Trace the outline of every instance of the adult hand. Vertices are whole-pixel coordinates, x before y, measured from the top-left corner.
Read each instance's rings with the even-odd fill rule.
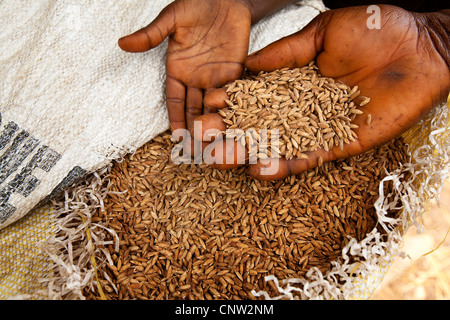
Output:
[[[450,89],[449,54],[449,34],[450,15],[446,12],[424,14],[412,13],[394,6],[380,5],[381,13],[380,29],[369,29],[366,22],[370,16],[367,12],[367,6],[355,7],[328,11],[319,15],[300,32],[277,41],[247,58],[245,65],[251,72],[270,71],[286,67],[292,68],[301,67],[315,59],[322,75],[339,80],[352,87],[358,85],[362,95],[371,98],[371,102],[360,109],[365,112],[353,121],[360,127],[354,131],[359,135],[357,140],[345,145],[343,150],[336,146],[327,152],[322,149],[309,153],[307,160],[294,159],[290,160],[281,159],[278,166],[272,166],[274,160],[249,165],[249,173],[256,178],[262,180],[281,179],[315,167],[322,161],[324,162],[351,157],[369,150],[402,134],[435,106],[446,99]],[[235,155],[235,164],[212,165],[220,169],[235,167],[247,153],[239,149],[220,146],[221,141],[216,140],[216,159],[221,159],[226,152]],[[227,96],[222,88],[205,97],[206,104],[218,108],[226,107],[224,100]],[[215,128],[222,131],[225,126],[215,114],[201,117],[203,131]],[[367,121],[367,114],[371,114],[371,123]]]
[[[142,52],[157,47],[169,36],[167,59],[166,101],[168,109],[169,119],[172,131],[179,129],[192,129],[194,118],[203,113],[203,98],[205,90],[219,87],[230,81],[239,78],[244,68],[243,64],[248,53],[251,18],[250,8],[241,1],[233,0],[179,0],[168,5],[150,25],[134,33],[119,40],[119,47],[128,52]]]

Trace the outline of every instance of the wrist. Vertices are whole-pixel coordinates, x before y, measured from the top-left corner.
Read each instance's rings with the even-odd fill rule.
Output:
[[[443,59],[446,63],[448,68],[450,69],[450,50],[449,46],[450,40],[450,9],[440,11],[427,13],[414,14],[418,28],[420,33],[425,32],[423,33],[427,34],[435,49]]]

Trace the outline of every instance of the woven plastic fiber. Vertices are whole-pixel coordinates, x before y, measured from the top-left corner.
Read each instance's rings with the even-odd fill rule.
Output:
[[[0,42],[2,46],[0,53],[0,125],[1,145],[0,188],[3,194],[0,204],[0,230],[5,228],[0,234],[0,299],[32,292],[26,287],[34,285],[28,278],[48,278],[39,265],[37,243],[51,233],[45,211],[33,209],[89,173],[102,169],[113,161],[138,148],[169,128],[164,92],[167,41],[146,53],[130,54],[122,51],[117,45],[117,39],[150,23],[171,0],[144,1],[138,0],[117,1],[97,0],[38,1],[25,0],[21,1],[0,1]],[[325,8],[321,0],[308,0],[285,8],[254,26],[250,38],[250,52],[255,51],[280,38],[300,30]],[[21,221],[29,213],[32,217]],[[73,277],[76,284],[79,278]]]
[[[147,52],[140,54],[130,54],[121,50],[117,44],[119,38],[141,28],[151,22],[171,0],[145,1],[69,0],[65,1],[51,0],[43,1],[23,0],[19,1],[0,1],[0,73],[2,77],[0,84],[0,187],[3,191],[0,203],[0,229],[12,224],[47,199],[88,174],[105,166],[113,159],[135,150],[169,128],[169,124],[164,92],[167,41]],[[321,12],[313,6],[291,5],[253,28],[249,50],[254,51],[282,37],[299,30]],[[309,0],[317,4],[321,0]]]
[[[8,227],[0,231],[0,300],[10,299],[16,297],[25,297],[33,300],[37,291],[45,289],[39,280],[47,276],[48,257],[43,255],[39,246],[44,240],[53,235],[53,230],[54,217],[52,208],[47,206],[35,210],[29,215]]]
[[[433,198],[438,195],[444,176],[448,175],[448,163],[450,134],[448,127],[448,111],[445,116],[447,123],[442,125],[443,118],[441,114],[433,113],[417,124],[404,135],[406,142],[410,144],[411,152],[422,151],[418,153],[419,165],[412,168],[417,178],[410,187],[418,191],[417,202],[411,204],[415,210],[409,210],[394,230],[388,234],[395,234],[388,245],[372,235],[371,240],[361,245],[356,243],[348,250],[350,252],[360,249],[359,256],[364,256],[364,250],[370,249],[371,255],[367,257],[368,264],[361,263],[354,265],[348,265],[336,270],[336,274],[348,276],[351,285],[344,288],[334,286],[330,279],[320,275],[314,275],[308,279],[308,288],[303,294],[308,298],[325,298],[366,299],[370,297],[388,270],[398,251],[396,246],[399,238],[396,234],[404,234],[410,225],[415,223],[417,216],[425,205],[425,201]],[[49,270],[56,270],[50,265],[60,262],[50,260],[41,250],[41,246],[46,240],[55,236],[55,227],[58,223],[54,217],[54,210],[49,207],[43,207],[29,212],[24,209],[23,214],[28,213],[25,217],[9,225],[0,231],[0,299],[22,298],[31,299],[38,299],[43,297],[43,292],[48,289],[40,280],[51,279],[53,275]],[[129,150],[142,144],[167,128],[167,121],[162,96],[162,84],[161,76],[155,70],[163,65],[162,61],[164,47],[159,52],[153,61],[156,67],[149,72],[145,71],[151,67],[143,57],[150,58],[153,53],[143,56],[137,56],[133,59],[124,57],[124,53],[117,52],[106,54],[110,56],[122,55],[122,62],[118,71],[121,76],[126,73],[129,79],[136,79],[130,75],[135,70],[141,70],[146,76],[150,74],[155,77],[158,88],[158,98],[142,95],[144,110],[149,106],[145,105],[150,100],[156,111],[147,114],[148,118],[143,118],[131,113],[117,105],[113,113],[120,114],[120,120],[127,123],[130,130],[123,134],[117,134],[118,140],[114,140],[113,146],[126,146],[125,150]],[[280,27],[280,21],[273,19],[253,30],[251,52],[275,40],[265,36],[264,30],[281,30],[287,33],[293,33],[290,29]],[[109,97],[111,87],[110,80],[120,78],[110,75],[101,82],[92,82],[102,86],[104,95]],[[92,157],[96,165],[88,168],[94,168],[113,159],[103,152],[98,162],[99,152],[93,152]],[[133,31],[137,26],[116,26],[115,33],[109,36],[114,39],[114,46],[118,36],[123,35],[124,30]],[[136,126],[144,128],[149,123],[154,124],[145,136],[135,131],[136,123],[131,121],[136,118],[143,120]],[[130,18],[131,13],[138,14],[134,6],[129,6],[129,12],[124,12],[114,4],[109,10],[115,9],[131,21],[137,21]],[[29,105],[32,110],[37,110],[36,105],[24,92],[17,89],[23,103]],[[125,3],[134,3],[136,7],[143,6],[150,12],[156,8],[150,6],[151,2],[134,1]],[[95,100],[86,105],[88,111],[91,105],[100,105],[109,109],[105,114],[111,114],[111,105]],[[151,15],[142,15],[136,18],[141,26],[151,21]],[[49,18],[46,14],[47,10],[39,10],[43,17],[42,24],[45,35],[54,29],[44,29],[45,19]],[[85,133],[97,133],[99,129],[96,122],[90,126]],[[78,275],[82,268],[66,268],[74,274],[67,274],[67,279],[75,274]],[[311,18],[313,13],[317,14],[318,10],[308,8],[305,12],[305,17]],[[103,61],[98,61],[100,67],[110,70],[110,65]],[[294,18],[295,11],[284,11],[286,17]],[[78,148],[72,151],[77,161],[81,157]],[[52,1],[56,9],[62,7],[64,2]],[[436,159],[434,163],[428,163],[429,155],[434,153]],[[128,92],[130,83],[125,83],[122,88],[123,92]],[[84,267],[92,274],[92,265],[88,263]],[[53,190],[49,184],[48,189],[42,191],[44,195]],[[109,138],[112,132],[107,127],[104,131]],[[52,21],[57,24],[59,15],[55,14]],[[131,136],[135,138],[131,143],[124,138]],[[141,88],[135,88],[136,92],[149,92]],[[89,83],[80,75],[82,84]],[[87,135],[82,137],[84,141],[90,141]],[[74,2],[72,6],[79,9],[79,4]],[[38,1],[30,10],[39,7]],[[389,225],[386,221],[380,220],[380,224]],[[42,114],[58,117],[50,112]],[[37,124],[31,121],[28,125],[32,127]],[[55,141],[50,138],[56,136],[52,135],[48,139],[50,143]],[[69,258],[64,261],[64,267],[70,260]],[[306,24],[308,19],[304,19],[301,24]],[[27,206],[35,207],[30,201]],[[46,170],[37,171],[43,175]],[[134,98],[139,95],[126,95]],[[67,105],[73,108],[70,100]],[[41,17],[29,14],[37,19]],[[281,35],[272,35],[277,39]],[[95,91],[95,97],[101,91]],[[374,252],[378,252],[378,256],[374,257]],[[84,28],[81,23],[77,28]],[[85,30],[89,35],[92,30]],[[88,233],[80,236],[86,238]],[[36,52],[36,60],[40,59]],[[75,134],[79,128],[75,126]],[[118,148],[114,148],[114,152],[118,152]],[[89,225],[85,230],[91,230]],[[80,32],[73,35],[80,36]],[[35,135],[41,137],[40,132]],[[9,78],[14,74],[9,73]],[[115,88],[119,83],[114,83]],[[91,87],[86,85],[86,90]],[[125,106],[130,101],[126,100]],[[65,168],[71,169],[72,165]],[[284,292],[289,295],[289,290]],[[83,48],[90,52],[89,48]],[[79,54],[73,56],[79,58]],[[86,250],[92,250],[89,246]],[[118,124],[113,121],[112,125]],[[155,118],[156,113],[159,117]],[[281,19],[286,21],[290,19]]]
[[[52,276],[47,272],[48,258],[41,253],[39,243],[53,235],[53,209],[47,206],[35,210],[27,216],[9,227],[0,231],[0,273],[0,299],[7,299],[17,297],[33,298],[40,297],[39,290],[44,289],[39,280]],[[385,276],[397,255],[388,253],[381,262],[371,267],[371,272],[363,276],[359,276],[354,279],[352,293],[347,299],[362,300],[369,299]],[[403,135],[405,141],[409,143],[413,151],[428,142],[430,136],[429,128],[434,118],[428,118],[416,125]],[[446,127],[440,129],[444,130],[438,138],[444,144],[450,134],[449,127],[449,121]],[[403,235],[407,229],[400,231]]]
[[[385,261],[380,263],[374,267],[371,274],[365,277],[361,277],[355,281],[354,280],[355,291],[351,299],[360,300],[365,300],[370,298],[383,279],[395,259],[400,258],[393,254],[388,256],[387,256]],[[433,118],[430,117],[418,123],[402,135],[405,142],[410,146],[410,150],[418,150],[421,146],[429,144],[429,142]],[[445,131],[438,136],[436,141],[438,145],[446,145],[449,138],[450,117],[448,117],[446,127],[440,129]],[[450,93],[447,100],[447,108],[450,113]],[[405,234],[408,230],[406,227],[404,230],[400,230],[401,234]],[[418,179],[415,187],[420,187],[417,185],[424,182]],[[412,221],[406,221],[407,225],[412,223]],[[447,164],[447,175],[448,173],[448,162]]]

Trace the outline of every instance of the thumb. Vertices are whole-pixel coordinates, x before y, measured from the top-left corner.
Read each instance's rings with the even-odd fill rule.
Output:
[[[245,62],[246,68],[253,73],[264,71],[268,72],[286,67],[291,68],[303,67],[313,60],[323,50],[324,28],[326,24],[327,18],[329,16],[328,12],[324,12],[311,21],[308,25],[298,32],[283,38],[248,56]]]
[[[363,146],[358,140],[345,145],[343,149],[335,147],[328,151],[323,149],[319,149],[313,152],[308,152],[304,153],[309,157],[306,159],[292,159],[288,160],[285,158],[271,158],[264,160],[260,160],[255,164],[251,164],[248,169],[248,173],[254,178],[260,180],[278,180],[286,178],[292,175],[296,175],[304,171],[310,170],[327,162],[343,159],[357,155],[367,151],[367,147]]]
[[[173,7],[169,5],[159,14],[157,18],[146,27],[132,34],[119,39],[118,44],[121,49],[128,52],[144,52],[156,47],[162,43],[168,35],[172,33],[175,27],[174,18],[174,11]]]
[[[356,116],[352,123],[359,127],[353,130],[357,134],[354,140],[339,146],[335,146],[328,150],[321,148],[315,151],[305,152],[307,159],[293,159],[287,160],[286,158],[276,159],[268,159],[264,161],[259,161],[255,164],[249,165],[249,174],[253,177],[259,180],[277,180],[309,170],[327,162],[344,159],[361,154],[381,145],[401,135],[402,132],[397,130],[399,126],[383,119],[397,118],[385,112],[374,97],[374,101],[365,106],[359,108],[363,113]],[[401,129],[407,127],[406,125],[400,125]],[[393,108],[386,107],[391,111]]]

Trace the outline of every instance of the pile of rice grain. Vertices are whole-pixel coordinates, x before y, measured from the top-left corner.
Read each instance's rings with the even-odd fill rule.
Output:
[[[261,72],[257,75],[251,75],[243,79],[236,80],[226,88],[229,96],[227,103],[229,107],[219,111],[227,126],[226,134],[228,138],[234,138],[249,149],[249,157],[253,160],[270,157],[279,157],[307,159],[306,152],[314,151],[321,147],[327,151],[334,146],[338,146],[342,149],[344,145],[349,143],[357,138],[355,130],[358,126],[352,123],[357,114],[364,113],[356,107],[365,105],[370,102],[369,98],[360,96],[360,92],[357,86],[352,88],[331,78],[321,76],[313,60],[309,65],[302,68],[290,69],[286,68],[269,72]],[[272,136],[269,130],[277,130],[279,143],[270,143]],[[269,131],[267,135],[263,136],[259,134],[261,128]]]
[[[280,279],[304,277],[310,268],[316,267],[326,274],[333,261],[338,261],[349,236],[360,240],[375,227],[377,221],[373,205],[378,197],[379,184],[386,174],[408,161],[407,150],[402,140],[397,139],[362,155],[340,161],[326,163],[316,169],[278,181],[261,182],[253,179],[245,173],[245,168],[221,171],[202,165],[175,165],[171,162],[170,153],[173,146],[169,133],[158,137],[119,163],[115,163],[110,174],[111,192],[105,200],[106,212],[98,212],[94,220],[108,221],[108,227],[116,231],[120,239],[120,251],[115,253],[113,244],[103,248],[112,255],[113,265],[98,271],[107,299],[256,299],[250,292],[264,290],[275,297],[279,294],[272,282],[265,282],[264,276],[273,275]],[[99,293],[85,290],[87,299],[99,299]]]

